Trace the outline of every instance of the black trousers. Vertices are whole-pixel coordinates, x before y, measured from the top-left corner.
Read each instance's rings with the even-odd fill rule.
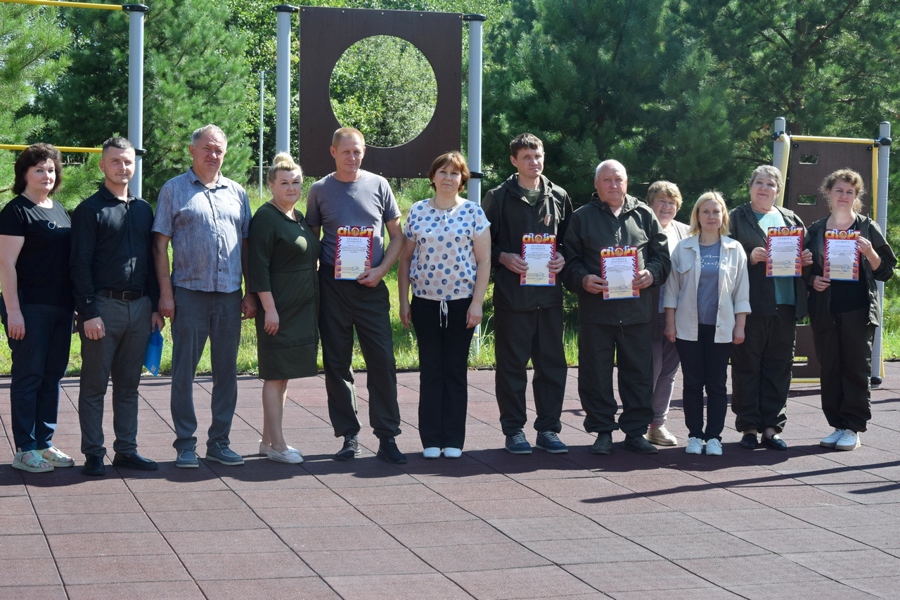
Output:
[[[390,303],[388,290],[383,281],[372,289],[353,281],[338,281],[333,278],[334,267],[322,264],[319,271],[320,293],[319,327],[322,347],[329,415],[336,437],[358,434],[361,427],[357,414],[357,402],[353,371],[351,366],[353,350],[353,333],[354,327],[367,368],[367,385],[370,423],[376,436],[381,439],[400,435],[400,418],[397,397],[396,372],[390,316]]]
[[[563,307],[559,306],[529,311],[516,311],[494,310],[494,339],[496,366],[495,391],[500,413],[500,422],[504,435],[509,436],[524,428],[527,420],[526,408],[527,362],[531,359],[534,369],[532,386],[537,416],[534,422],[534,430],[561,432],[560,418],[565,394],[567,367],[563,341]]]
[[[644,435],[653,419],[652,398],[651,323],[628,325],[604,325],[581,322],[579,328],[579,396],[585,413],[584,426],[587,432],[610,432],[619,428],[629,437]],[[623,406],[623,410],[617,424],[615,419],[617,404],[613,391],[613,370],[614,362],[618,370],[618,387]]]
[[[707,441],[711,439],[721,440],[721,434],[725,425],[728,404],[726,383],[728,362],[732,352],[733,343],[714,343],[716,326],[700,324],[698,328],[698,341],[690,341],[676,338],[676,344],[681,361],[683,380],[683,406],[685,422],[690,436]],[[707,423],[704,431],[704,387],[707,395],[706,411],[707,415]]]
[[[732,380],[733,384],[732,409],[736,416],[735,427],[737,431],[762,430],[771,427],[780,433],[783,429],[786,421],[787,396],[789,392],[795,344],[796,310],[794,305],[777,305],[777,315],[764,316],[749,314],[746,320],[744,343],[733,347],[732,358]]]
[[[870,384],[872,345],[876,326],[869,324],[869,308],[813,318],[811,322],[817,357],[821,365],[821,400],[823,412],[830,426],[837,429],[849,429],[856,432],[864,432],[871,417]]]
[[[466,314],[471,302],[471,298],[446,301],[447,314],[442,311],[442,302],[413,297],[411,304],[411,319],[416,333],[420,366],[419,414],[419,433],[423,448],[463,448],[465,439],[465,428],[467,409],[467,377],[469,349],[475,328],[466,328]]]

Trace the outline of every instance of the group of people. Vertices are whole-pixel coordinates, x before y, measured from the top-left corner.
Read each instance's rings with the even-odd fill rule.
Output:
[[[726,370],[730,359],[734,379],[732,405],[743,447],[782,449],[796,320],[809,313],[822,372],[822,407],[832,432],[820,444],[841,450],[855,449],[870,417],[869,378],[873,335],[880,315],[876,282],[890,279],[897,261],[877,223],[859,214],[863,179],[852,170],[835,171],[821,186],[832,213],[806,230],[798,217],[775,203],[784,182],[777,168],[761,166],[750,177],[750,202],[729,212],[721,193],[708,191],[695,202],[688,227],[674,219],[683,202],[677,186],[665,180],[651,184],[646,202],[629,195],[625,166],[611,159],[596,166],[593,198],[576,212],[566,191],[545,177],[542,140],[526,132],[510,142],[510,160],[516,172],[477,203],[459,197],[470,176],[464,156],[451,151],[435,159],[428,174],[434,196],[414,204],[404,222],[388,181],[361,168],[366,149],[363,135],[354,128],[337,129],[330,148],[336,170],[310,186],[306,216],[296,209],[304,180],[301,168],[285,152],[276,156],[267,174],[271,198],[252,215],[245,189],[221,173],[228,142],[222,129],[211,124],[194,131],[189,148],[193,166],[161,188],[156,211],[129,191],[136,151],[126,138],[114,137],[104,142],[100,164],[104,184],[69,215],[52,197],[62,181],[61,153],[47,143],[30,146],[15,162],[15,198],[0,211],[0,312],[12,353],[11,399],[16,468],[37,473],[74,465],[76,461],[53,445],[61,379],[66,371],[73,320],[83,343],[78,407],[85,475],[104,475],[103,401],[112,378],[115,467],[155,470],[157,463],[137,453],[138,388],[144,353],[151,333],[170,323],[173,339],[171,401],[177,468],[199,467],[193,382],[201,355],[209,340],[213,384],[205,459],[227,465],[244,464],[228,439],[237,401],[237,357],[242,318],[255,318],[264,423],[258,452],[276,462],[303,463],[301,451],[287,444],[281,425],[289,379],[315,376],[321,341],[330,421],[341,446],[333,458],[346,461],[359,455],[359,420],[352,359],[355,332],[366,366],[370,425],[379,441],[377,457],[396,465],[408,461],[395,442],[401,431],[386,272],[399,260],[398,297],[401,324],[415,329],[420,363],[419,434],[425,459],[461,457],[465,441],[468,354],[475,327],[482,322],[485,294],[493,272],[496,394],[507,452],[530,455],[533,448],[525,434],[527,365],[533,363],[536,447],[551,454],[569,452],[559,437],[567,371],[563,340],[563,284],[578,296],[578,390],[594,455],[612,453],[612,431],[623,430],[625,449],[647,454],[679,442],[665,427],[679,362],[683,370],[687,453],[720,455],[727,411]],[[767,277],[767,229],[788,226],[803,228],[802,277]],[[858,231],[858,280],[829,280],[824,248],[827,231]],[[612,247],[635,255],[628,293],[615,292],[603,256]],[[348,276],[353,251],[347,232],[364,236],[364,268]],[[621,414],[613,390],[613,367],[617,367]],[[523,248],[534,239],[545,244],[531,254]]]

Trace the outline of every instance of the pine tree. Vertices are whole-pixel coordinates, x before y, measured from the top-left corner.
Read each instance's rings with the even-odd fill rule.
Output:
[[[56,9],[15,4],[1,3],[0,8],[0,144],[25,144],[39,141],[39,136],[46,124],[45,119],[37,115],[22,114],[22,109],[30,103],[34,96],[36,85],[53,83],[65,70],[68,61],[58,55],[70,44],[70,35],[56,25]],[[0,149],[0,202],[8,201],[12,197],[11,190],[14,178],[12,166],[15,160],[16,153]]]

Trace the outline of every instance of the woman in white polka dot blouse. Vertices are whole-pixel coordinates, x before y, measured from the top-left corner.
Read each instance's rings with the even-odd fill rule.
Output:
[[[420,370],[419,431],[425,458],[459,458],[464,445],[467,402],[467,373],[469,348],[475,327],[482,321],[482,306],[490,274],[490,224],[480,206],[459,196],[470,176],[465,159],[459,152],[449,152],[435,159],[428,174],[435,196],[415,203],[410,210],[404,226],[405,239],[400,259],[398,281],[401,323],[408,328],[412,324],[417,336]],[[414,291],[411,303],[409,296],[410,282]]]

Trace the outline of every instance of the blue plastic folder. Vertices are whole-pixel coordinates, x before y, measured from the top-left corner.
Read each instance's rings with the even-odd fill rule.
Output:
[[[149,341],[146,351],[143,364],[146,369],[155,377],[159,375],[159,370],[161,362],[162,351],[164,343],[163,336],[158,328],[154,328]]]

